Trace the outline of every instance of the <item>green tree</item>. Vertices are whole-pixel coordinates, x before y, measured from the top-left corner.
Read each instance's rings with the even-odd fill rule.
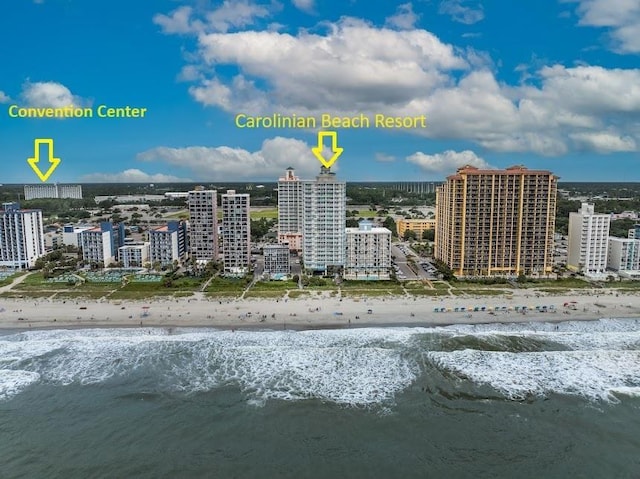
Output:
[[[403,238],[406,241],[414,240],[413,241],[417,240],[417,233],[414,231],[409,229],[404,231]]]
[[[423,231],[422,238],[423,240],[434,241],[435,239],[435,230],[433,229],[428,229]]]
[[[390,216],[387,216],[383,222],[383,226],[391,231],[393,237],[397,237],[397,229],[395,220]]]

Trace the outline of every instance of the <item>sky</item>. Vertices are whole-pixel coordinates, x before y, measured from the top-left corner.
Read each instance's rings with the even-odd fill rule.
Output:
[[[421,0],[395,2],[384,0],[192,0],[131,1],[127,0],[23,0],[14,2],[0,16],[0,183],[39,182],[27,163],[37,138],[54,138],[55,155],[63,160],[48,182],[274,181],[291,165],[305,179],[316,175],[320,165],[310,150],[317,142],[317,131],[300,129],[240,129],[235,126],[234,115],[364,115],[426,116],[426,129],[338,129],[338,143],[344,150],[333,169],[347,181],[440,181],[463,165],[504,168],[516,164],[551,170],[564,181],[640,181],[640,2],[636,0]],[[130,106],[148,108],[145,118],[26,119],[9,117],[9,107],[96,107],[103,104],[112,107]]]

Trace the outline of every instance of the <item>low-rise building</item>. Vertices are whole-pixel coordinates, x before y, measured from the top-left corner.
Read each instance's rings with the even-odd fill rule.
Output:
[[[150,242],[144,242],[140,243],[126,245],[119,248],[119,258],[125,268],[130,268],[143,267],[149,260]]]
[[[435,219],[398,219],[396,222],[397,233],[399,238],[403,238],[404,234],[408,230],[414,231],[417,235],[418,239],[422,239],[424,231],[431,230],[435,229],[436,221]]]
[[[264,257],[264,272],[271,276],[282,275],[289,275],[291,270],[290,261],[290,252],[288,244],[270,244],[263,247]]]
[[[391,231],[386,228],[374,227],[371,221],[364,220],[359,223],[359,228],[346,228],[346,260],[343,278],[349,280],[390,280],[391,260]]]

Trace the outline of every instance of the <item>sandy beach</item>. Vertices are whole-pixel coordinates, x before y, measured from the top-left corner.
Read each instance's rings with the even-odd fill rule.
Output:
[[[620,292],[598,290],[598,292],[582,291],[569,295],[535,294],[530,291],[515,291],[509,296],[484,296],[423,298],[403,297],[340,299],[322,293],[306,298],[278,301],[270,299],[218,300],[199,295],[190,298],[172,299],[158,298],[145,301],[18,299],[0,299],[0,329],[112,327],[207,327],[229,329],[261,328],[266,329],[302,329],[397,326],[425,326],[506,322],[589,320],[604,318],[640,317],[640,296]],[[523,306],[527,308],[525,313],[521,312]]]

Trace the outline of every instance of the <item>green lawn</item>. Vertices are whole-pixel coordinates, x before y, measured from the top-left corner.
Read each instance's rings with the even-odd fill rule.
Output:
[[[285,291],[291,289],[297,289],[297,283],[290,281],[259,281],[252,287],[250,291]]]
[[[270,290],[255,291],[251,288],[244,296],[244,298],[271,298],[275,299],[284,297],[287,291],[268,291]]]

